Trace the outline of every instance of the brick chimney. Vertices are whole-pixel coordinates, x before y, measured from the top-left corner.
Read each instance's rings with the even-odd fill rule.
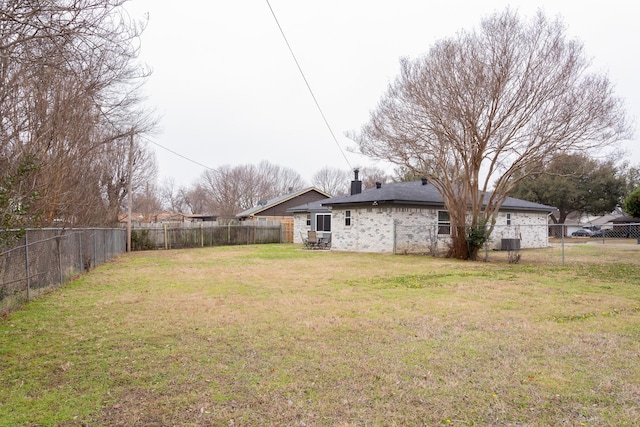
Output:
[[[362,183],[359,179],[358,177],[359,171],[358,169],[354,169],[354,180],[351,181],[351,193],[349,194],[353,195],[361,193],[362,189]]]

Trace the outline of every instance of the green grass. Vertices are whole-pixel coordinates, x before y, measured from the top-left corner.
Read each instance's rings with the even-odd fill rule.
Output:
[[[265,245],[135,253],[126,255],[51,293],[35,300],[0,323],[0,426],[256,425],[329,425],[333,426],[398,425],[550,425],[640,425],[640,251],[634,246],[575,245],[569,249],[573,263],[565,266],[545,262],[558,254],[550,250],[524,251],[521,264],[503,262],[477,263],[421,257],[305,251],[294,245]]]

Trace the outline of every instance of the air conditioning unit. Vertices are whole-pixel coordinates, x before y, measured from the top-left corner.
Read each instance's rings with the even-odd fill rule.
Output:
[[[520,239],[501,239],[501,250],[506,251],[511,251],[520,250]]]

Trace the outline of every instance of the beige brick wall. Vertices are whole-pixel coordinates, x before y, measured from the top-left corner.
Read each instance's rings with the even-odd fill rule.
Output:
[[[345,226],[345,209],[334,209],[332,213],[332,249],[337,250],[363,252],[392,253],[417,253],[437,251],[439,253],[445,251],[450,240],[449,235],[438,235],[438,209],[432,208],[372,207],[351,209],[351,226]],[[490,248],[500,248],[502,238],[521,238],[521,248],[548,247],[547,213],[534,213],[510,212],[511,225],[507,226],[507,213],[500,213],[497,218],[496,227],[491,237]]]
[[[438,208],[421,208],[370,206],[372,207],[346,209],[333,207],[332,216],[332,250],[358,252],[393,253],[431,253],[435,251],[440,254],[445,251],[450,240],[449,235],[437,235]],[[521,248],[533,248],[546,247],[550,244],[548,240],[547,213],[538,213],[510,212],[511,225],[507,225],[507,212],[500,212],[496,220],[496,225],[488,246],[499,250],[503,238],[521,238]],[[302,243],[302,236],[306,236],[310,228],[306,224],[307,214],[295,214],[294,233],[294,243]],[[345,220],[347,210],[351,212],[351,225],[347,226]]]

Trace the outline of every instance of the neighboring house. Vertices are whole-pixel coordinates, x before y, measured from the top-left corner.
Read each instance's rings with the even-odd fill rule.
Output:
[[[613,224],[613,235],[617,237],[636,238],[640,238],[640,218],[637,218],[627,215],[621,216],[611,221]]]
[[[263,221],[280,221],[285,228],[284,242],[294,242],[294,219],[293,214],[287,209],[297,206],[311,203],[330,198],[330,195],[315,187],[310,187],[292,193],[269,200],[260,201],[257,206],[237,214],[236,218],[242,221],[250,220]]]
[[[192,223],[212,222],[216,221],[217,217],[209,214],[195,214],[173,213],[168,213],[156,213],[150,214],[132,213],[132,223],[149,225],[156,224],[184,224],[188,225]],[[123,213],[119,215],[119,222],[123,223],[127,222],[127,213]]]
[[[216,215],[206,214],[186,214],[185,216],[192,222],[196,223],[207,222],[214,222],[218,219]]]
[[[595,231],[605,228],[611,228],[613,221],[622,216],[622,214],[616,212],[604,215],[592,215],[577,213],[577,212],[568,215],[565,221],[565,235],[569,236],[576,231],[583,228]],[[555,226],[555,224],[550,220],[550,225]]]
[[[434,186],[424,180],[411,182],[391,183],[384,185],[379,184],[374,188],[344,196],[330,198],[322,202],[322,206],[331,208],[331,218],[332,250],[387,253],[441,252],[450,240],[451,226],[448,213],[445,209],[442,198]],[[548,246],[548,216],[555,208],[514,198],[507,198],[498,215],[496,226],[492,235],[492,249],[504,248],[505,241],[510,245],[514,245],[514,239],[520,248],[536,248]]]

